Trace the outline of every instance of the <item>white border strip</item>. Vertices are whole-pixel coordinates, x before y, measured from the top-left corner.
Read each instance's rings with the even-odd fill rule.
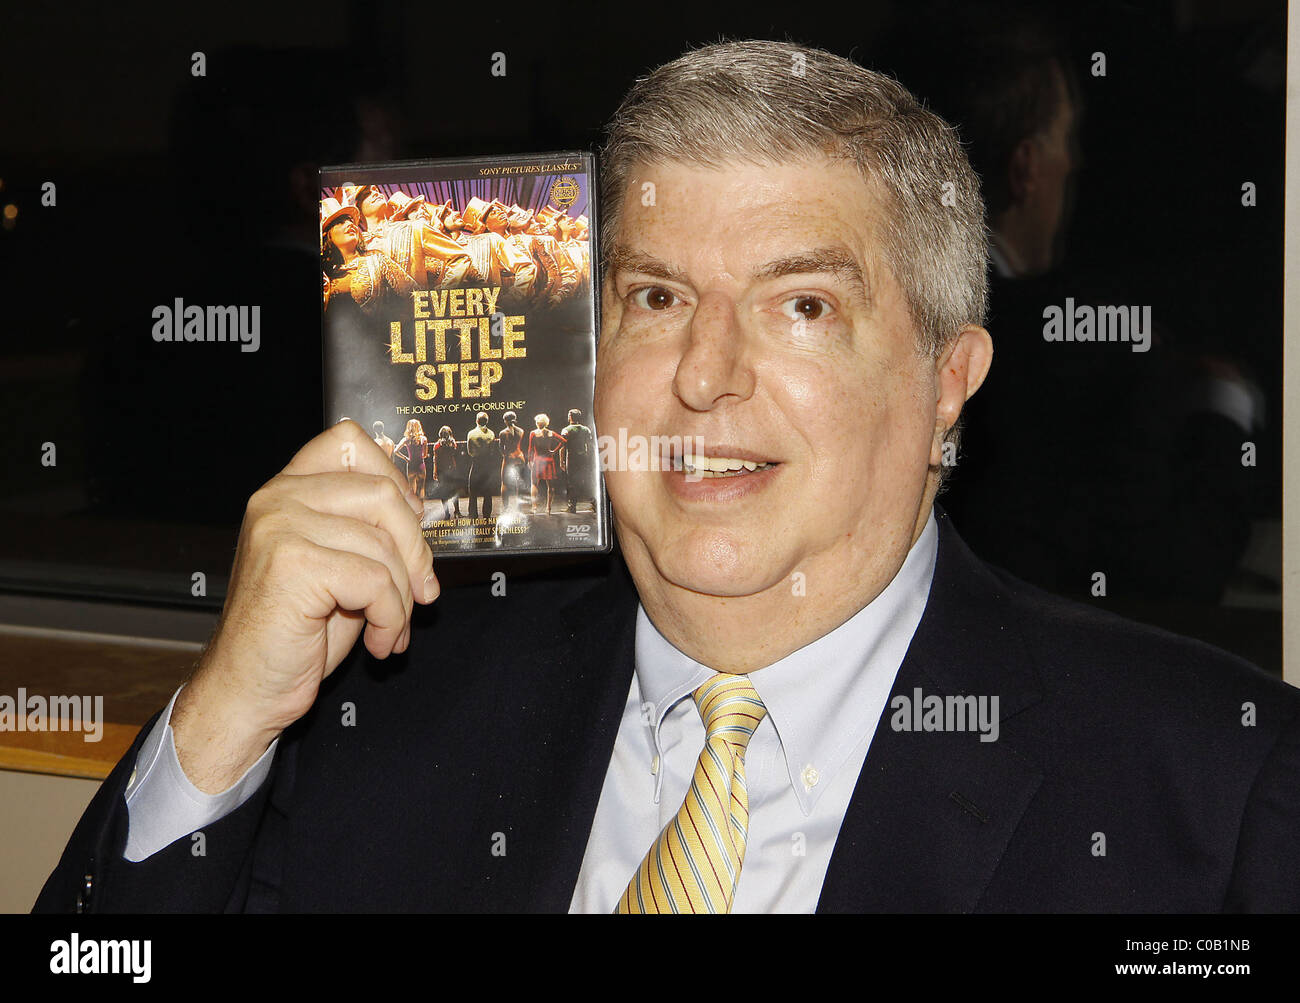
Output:
[[[1284,680],[1300,687],[1300,587],[1300,544],[1295,516],[1300,515],[1300,442],[1300,407],[1295,406],[1296,395],[1300,395],[1300,102],[1297,97],[1297,87],[1300,82],[1300,25],[1295,2],[1288,5],[1287,39],[1285,221],[1284,241],[1283,422],[1283,647]]]

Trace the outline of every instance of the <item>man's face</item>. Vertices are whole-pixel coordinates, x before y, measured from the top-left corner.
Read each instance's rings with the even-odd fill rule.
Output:
[[[379,190],[371,187],[365,196],[361,204],[362,211],[367,215],[383,215],[382,211],[387,207],[387,199]]]
[[[493,206],[488,212],[484,218],[484,225],[490,230],[499,234],[504,234],[506,230],[506,212],[502,207]]]
[[[709,595],[740,596],[791,588],[791,574],[832,576],[837,587],[878,591],[892,578],[919,530],[935,431],[935,363],[918,355],[916,334],[901,291],[881,259],[882,207],[852,164],[820,160],[769,166],[736,165],[714,170],[679,164],[638,166],[627,191],[608,273],[597,368],[595,418],[602,435],[701,437],[706,458],[770,464],[725,477],[688,478],[684,472],[609,471],[606,476],[622,547],[640,586],[645,578]],[[655,182],[655,205],[642,205],[640,180]]]

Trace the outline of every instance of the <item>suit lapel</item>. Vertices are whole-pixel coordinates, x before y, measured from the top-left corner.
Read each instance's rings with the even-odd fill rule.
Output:
[[[504,834],[504,855],[489,860],[477,853],[479,879],[467,892],[468,907],[477,910],[564,913],[569,909],[633,676],[636,594],[621,560],[616,555],[608,584],[556,613],[554,637],[518,660],[523,670],[514,680],[510,724],[529,736],[489,765],[479,812],[479,832]]]
[[[1040,767],[1016,752],[1001,729],[998,741],[980,742],[977,732],[897,731],[891,726],[896,696],[914,701],[918,687],[924,695],[998,696],[1001,724],[1040,700],[1037,676],[1000,594],[1001,586],[960,540],[945,513],[936,507],[940,536],[935,574],[924,615],[901,666],[845,816],[823,884],[818,912],[865,912],[888,911],[965,912],[975,909],[1042,778]]]

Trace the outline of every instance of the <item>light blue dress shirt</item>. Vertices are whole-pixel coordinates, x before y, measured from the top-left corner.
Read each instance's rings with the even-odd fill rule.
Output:
[[[750,820],[747,844],[732,912],[814,912],[844,815],[899,668],[925,609],[937,554],[937,526],[933,513],[894,579],[877,598],[836,629],[778,661],[748,675],[768,711],[750,740],[744,760]],[[639,607],[635,638],[635,671],[571,905],[570,912],[610,913],[660,832],[675,817],[686,796],[705,737],[704,726],[690,693],[715,673],[671,646]]]
[[[870,604],[825,636],[748,676],[768,710],[745,754],[750,823],[747,846],[733,912],[814,912],[838,833],[894,680],[924,611],[937,558],[937,526],[933,513],[894,579]],[[569,911],[610,913],[649,848],[682,805],[704,740],[704,727],[690,694],[714,673],[664,640],[639,606],[635,634],[635,670]],[[228,814],[253,795],[269,773],[278,738],[240,780],[222,793],[209,796],[192,785],[178,762],[170,722],[175,696],[143,744],[126,795],[130,828],[124,859],[137,862]]]

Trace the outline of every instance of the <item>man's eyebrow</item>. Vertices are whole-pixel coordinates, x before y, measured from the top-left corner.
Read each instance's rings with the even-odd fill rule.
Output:
[[[684,272],[646,253],[630,249],[622,245],[615,245],[610,252],[607,267],[611,275],[626,271],[640,273],[686,285],[690,283]]]
[[[784,276],[811,273],[831,273],[858,289],[866,299],[870,300],[870,291],[862,268],[854,256],[846,250],[837,248],[820,248],[779,258],[765,264],[754,273],[754,279],[761,280],[779,278]]]
[[[794,274],[831,273],[855,287],[869,302],[870,292],[863,270],[852,254],[845,249],[833,248],[821,248],[786,256],[769,262],[758,269],[752,277],[756,280],[768,280]],[[617,245],[610,251],[608,266],[611,275],[623,271],[634,272],[688,285],[689,280],[683,271],[649,254],[633,250],[622,245]]]

